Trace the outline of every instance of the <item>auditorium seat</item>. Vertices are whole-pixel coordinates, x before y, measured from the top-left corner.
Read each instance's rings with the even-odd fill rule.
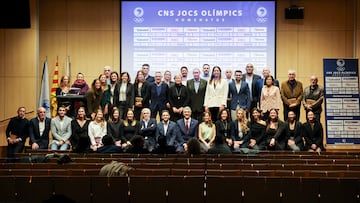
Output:
[[[233,176],[224,176],[212,175],[208,175],[206,179],[206,203],[210,203],[233,202],[243,202],[244,188],[244,182],[242,177],[237,175]]]
[[[167,184],[167,203],[180,203],[193,202],[198,203],[205,202],[204,199],[204,195],[206,195],[204,192],[204,187],[205,177],[203,176],[192,175],[184,176],[176,176],[172,175],[168,177]]]
[[[58,176],[56,177],[52,177],[51,179],[53,183],[53,194],[56,194],[65,195],[69,198],[77,202],[91,202],[91,181],[90,177],[78,176],[70,176],[68,177]]]
[[[91,182],[89,186],[91,190],[90,194],[91,196],[92,201],[88,201],[91,202],[95,202],[93,203],[102,202],[106,202],[106,200],[116,200],[116,202],[129,202],[129,188],[128,177],[103,177],[95,176],[90,178]]]
[[[167,176],[150,176],[145,175],[143,176],[130,176],[129,188],[130,192],[130,202],[132,203],[157,202],[166,202],[166,198],[167,198],[166,194],[167,180]]]

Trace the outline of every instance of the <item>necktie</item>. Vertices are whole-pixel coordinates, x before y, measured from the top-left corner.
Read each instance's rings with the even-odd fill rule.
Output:
[[[186,120],[185,128],[186,130],[186,134],[190,133],[189,132],[189,122],[190,121]]]

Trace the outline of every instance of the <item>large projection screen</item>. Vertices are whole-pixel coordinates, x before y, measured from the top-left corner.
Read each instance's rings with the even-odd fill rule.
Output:
[[[246,64],[250,63],[254,65],[256,73],[261,74],[263,67],[269,67],[273,75],[275,74],[275,11],[276,5],[275,1],[215,1],[203,2],[181,1],[121,1],[121,29],[120,33],[121,45],[121,71],[127,71],[134,78],[137,70],[141,68],[142,64],[150,64],[150,74],[159,71],[169,70],[174,74],[180,72],[180,67],[187,66],[190,72],[194,68],[202,68],[202,64],[208,64],[212,67],[216,65],[220,66],[224,74],[224,69],[240,70],[244,71]]]

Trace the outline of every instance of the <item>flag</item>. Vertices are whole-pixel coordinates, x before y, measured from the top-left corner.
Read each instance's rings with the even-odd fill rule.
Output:
[[[69,78],[69,81],[71,81],[71,69],[70,56],[67,56],[66,65],[66,74]]]
[[[57,108],[58,108],[56,96],[56,90],[58,87],[58,62],[56,62],[56,66],[55,66],[53,78],[51,92],[51,115],[52,117],[56,117],[57,113]]]
[[[47,60],[45,60],[43,69],[41,87],[40,98],[39,102],[40,106],[44,107],[46,110],[46,116],[49,117],[50,117],[50,105],[49,88],[48,70],[48,65]]]

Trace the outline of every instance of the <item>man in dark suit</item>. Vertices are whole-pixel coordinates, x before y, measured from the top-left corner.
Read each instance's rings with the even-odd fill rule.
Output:
[[[246,82],[242,81],[242,73],[240,70],[236,70],[235,73],[235,81],[229,84],[229,96],[227,97],[231,98],[230,105],[231,113],[231,117],[233,121],[236,119],[236,110],[240,108],[246,111],[250,112],[251,97],[249,88]]]
[[[161,110],[162,111],[170,107],[170,105],[168,101],[168,95],[169,89],[168,85],[162,82],[162,76],[161,72],[156,72],[155,75],[155,82],[149,84],[150,104],[149,106],[151,110],[151,117],[156,119],[157,113],[161,114]]]
[[[156,135],[156,139],[158,143],[159,146],[157,148],[158,150],[167,152],[176,151],[181,152],[182,146],[181,144],[184,142],[181,136],[179,136],[178,132],[178,128],[177,124],[173,121],[170,120],[170,114],[168,110],[163,110],[161,116],[162,121],[161,121],[157,124]],[[164,146],[160,146],[161,140],[162,142],[161,138],[165,138],[166,141]]]
[[[9,158],[13,158],[15,155],[15,153],[19,153],[23,151],[25,142],[28,135],[28,132],[29,120],[25,118],[25,111],[26,113],[25,107],[19,107],[17,111],[18,115],[15,117],[11,118],[11,119],[6,129],[6,135],[8,143],[7,151],[8,155]]]
[[[244,74],[243,75],[242,81],[245,81],[248,85],[249,86],[251,102],[250,109],[252,109],[257,106],[257,101],[254,99],[252,99],[257,97],[255,88],[256,82],[259,79],[261,79],[260,75],[255,74],[253,73],[254,69],[254,68],[253,64],[250,63],[246,65],[246,73]],[[249,112],[248,110],[247,112],[247,118],[249,118],[250,117]]]
[[[51,129],[51,119],[46,117],[46,109],[43,107],[39,107],[37,111],[38,116],[30,120],[29,133],[30,139],[30,143],[32,150],[44,149],[48,149],[49,141],[49,133]]]
[[[179,136],[181,136],[183,140],[182,146],[184,147],[182,148],[186,148],[186,142],[191,138],[199,139],[198,138],[198,120],[190,118],[192,113],[190,106],[186,106],[183,110],[183,114],[184,118],[180,119],[176,122],[178,127],[178,132]],[[181,150],[184,151],[184,149]]]
[[[193,71],[193,79],[188,80],[187,83],[187,88],[189,93],[190,103],[189,107],[190,106],[192,110],[192,117],[200,122],[202,121],[202,115],[204,111],[204,107],[203,107],[205,95],[206,90],[207,82],[206,80],[200,78],[200,71],[198,68],[194,68]]]
[[[150,152],[155,148],[156,144],[156,134],[157,124],[155,118],[150,118],[151,112],[152,111],[148,108],[143,108],[141,112],[141,116],[142,120],[140,122],[140,126],[139,135],[143,136],[145,141],[145,145],[144,148],[145,148]]]

